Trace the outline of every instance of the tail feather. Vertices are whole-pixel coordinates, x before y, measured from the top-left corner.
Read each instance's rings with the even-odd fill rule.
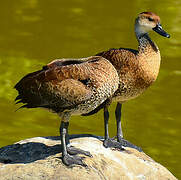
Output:
[[[14,103],[16,104],[23,103],[23,101],[21,100],[19,100]]]
[[[15,98],[15,101],[20,100],[22,98],[20,94]]]
[[[18,92],[18,94],[16,98],[15,99],[16,104],[23,103],[24,105],[17,109],[26,108],[33,108],[42,106],[42,101],[41,96],[39,96],[38,86],[37,82],[37,78],[45,71],[43,70],[39,70],[41,71],[38,71],[28,74],[21,79],[14,87]],[[33,91],[32,89],[34,89],[34,93]]]

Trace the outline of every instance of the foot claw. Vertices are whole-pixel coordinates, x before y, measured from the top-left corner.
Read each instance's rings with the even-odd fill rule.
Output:
[[[103,143],[104,147],[108,148],[112,148],[110,147],[115,148],[120,150],[124,150],[124,147],[123,149],[122,144],[114,140],[110,139],[106,139],[106,141],[105,139]]]
[[[119,139],[119,141],[115,141],[115,140],[109,138],[109,139],[104,140],[103,145],[105,146],[103,147],[109,148],[107,147],[112,148],[113,148],[121,150],[124,150],[124,147],[130,147],[135,149],[139,151],[140,152],[142,152],[142,149],[141,148],[137,146],[122,138]]]
[[[121,138],[117,141],[122,144],[122,146],[126,147],[130,147],[135,149],[139,151],[140,152],[142,152],[142,149],[141,148],[137,146],[122,138]]]
[[[72,146],[68,147],[67,148],[68,155],[69,154],[71,155],[82,154],[89,157],[93,157],[90,153],[89,151],[85,151],[81,149],[76,148]]]

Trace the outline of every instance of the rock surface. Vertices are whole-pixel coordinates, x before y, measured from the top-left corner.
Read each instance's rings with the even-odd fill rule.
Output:
[[[127,148],[123,151],[112,150],[103,147],[102,143],[98,137],[92,136],[83,137],[82,135],[77,136],[73,135],[75,136],[71,136],[71,145],[91,152],[94,158],[86,157],[84,160],[88,166],[88,169],[80,166],[68,167],[62,164],[61,157],[61,148],[60,144],[59,137],[38,137],[25,140],[18,142],[15,144],[0,148],[0,179],[3,180],[73,180],[100,180],[104,179],[109,180],[173,180],[177,179],[164,167],[150,158],[143,152],[139,152],[135,149]]]

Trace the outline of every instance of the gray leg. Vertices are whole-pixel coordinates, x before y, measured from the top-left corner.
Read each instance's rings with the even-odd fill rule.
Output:
[[[104,109],[104,121],[105,135],[105,139],[108,139],[109,137],[108,125],[109,115],[108,109],[106,106]]]
[[[121,144],[117,142],[113,139],[109,138],[109,134],[108,127],[109,115],[108,108],[106,105],[104,108],[104,122],[105,134],[105,138],[103,142],[104,147],[108,148],[109,147],[117,148],[118,149],[122,150],[122,144]]]
[[[68,154],[67,151],[67,146],[66,139],[67,131],[69,124],[69,122],[61,122],[60,130],[60,134],[62,147],[62,156],[66,156]]]
[[[123,138],[123,134],[121,124],[121,116],[122,104],[118,102],[116,108],[115,112],[117,125],[117,141],[123,145],[125,147],[129,147],[137,149],[138,151],[142,151],[143,150],[139,147],[135,145],[124,139]]]
[[[121,114],[122,104],[118,103],[117,104],[115,112],[116,119],[117,125],[117,138],[118,142],[123,138],[123,134],[121,124]]]
[[[67,146],[69,143],[69,139],[68,130],[69,122],[65,121],[67,122],[62,121],[61,124],[60,129],[60,133],[62,148],[62,160],[64,164],[68,166],[79,165],[86,167],[88,166],[82,161],[84,158],[85,157],[81,157],[74,155],[77,154],[83,154],[87,156],[92,157],[91,154],[87,151],[82,150],[74,147],[72,146]],[[62,117],[62,119],[71,117],[68,115],[67,117],[66,115]]]
[[[108,108],[106,105],[104,108],[104,126],[105,134],[105,138],[103,142],[104,147],[107,147],[105,148],[110,147],[110,143],[111,139],[110,141],[109,136],[108,126],[109,116]]]
[[[128,147],[129,147],[137,149],[138,151],[142,151],[141,148],[140,148],[136,146],[124,139],[123,138],[123,134],[121,124],[121,113],[122,105],[121,103],[117,103],[116,109],[115,111],[117,126],[117,141],[113,140],[114,139],[109,138],[108,125],[109,116],[108,107],[104,107],[104,119],[105,135],[105,139],[103,143],[104,147],[109,148],[107,147],[111,148],[115,148],[120,150],[124,150],[125,149],[121,146]]]

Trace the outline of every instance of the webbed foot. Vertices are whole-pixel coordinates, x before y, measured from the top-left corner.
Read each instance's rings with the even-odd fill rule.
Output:
[[[123,138],[119,138],[118,141],[118,142],[122,144],[122,146],[127,147],[133,148],[139,151],[140,152],[142,152],[142,148],[139,147],[131,143]]]
[[[84,167],[88,167],[87,166],[83,161],[83,159],[86,157],[75,156],[77,155],[72,155],[66,154],[68,155],[64,155],[62,158],[63,163],[68,166],[72,166],[71,167],[75,165],[80,165]]]
[[[90,152],[82,150],[83,149],[76,148],[73,146],[68,146],[67,149],[67,153],[69,154],[67,154],[63,156],[62,155],[62,160],[65,165],[73,167],[75,165],[80,165],[84,167],[88,167],[87,166],[83,161],[83,159],[86,157],[77,156],[77,154],[81,154],[89,157],[93,157],[90,153]]]
[[[103,142],[104,147],[109,148],[113,148],[121,150],[124,150],[124,147],[130,147],[135,149],[139,151],[140,152],[142,152],[142,149],[141,148],[137,146],[122,138],[119,138],[119,142],[113,139],[112,139],[108,138],[110,139],[105,139]]]
[[[74,147],[74,146],[71,146],[67,147],[67,149],[68,154],[72,155],[81,154],[82,154],[89,157],[93,157],[90,153],[89,151],[85,151],[81,149],[77,148]]]
[[[110,139],[105,139],[103,142],[104,147],[109,148],[115,148],[120,150],[124,150],[124,148],[123,148],[121,143],[118,142],[113,139],[109,138]]]

